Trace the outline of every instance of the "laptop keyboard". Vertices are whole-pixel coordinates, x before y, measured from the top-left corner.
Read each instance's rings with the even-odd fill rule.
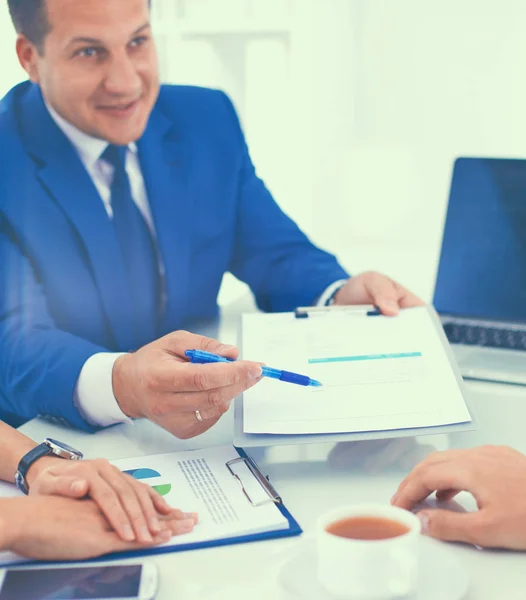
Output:
[[[480,326],[455,323],[445,323],[443,327],[447,337],[451,343],[460,344],[482,346],[526,351],[526,330],[500,328],[494,327],[484,327]]]

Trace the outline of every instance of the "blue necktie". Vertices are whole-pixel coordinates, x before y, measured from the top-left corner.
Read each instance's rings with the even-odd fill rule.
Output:
[[[156,338],[159,315],[160,297],[160,280],[158,260],[155,244],[150,231],[141,213],[133,200],[129,179],[125,167],[127,147],[108,145],[101,158],[114,167],[114,173],[111,189],[111,202],[113,214],[113,223],[124,261],[130,292],[129,300],[133,310],[134,320],[129,325],[134,334],[135,349],[140,347]],[[125,347],[124,351],[133,349]]]

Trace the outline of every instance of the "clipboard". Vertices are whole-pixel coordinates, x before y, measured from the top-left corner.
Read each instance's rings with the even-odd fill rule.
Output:
[[[234,446],[249,448],[289,445],[331,443],[350,441],[357,441],[388,439],[443,434],[450,434],[476,430],[478,426],[476,415],[465,388],[464,382],[448,340],[443,329],[440,319],[433,306],[429,305],[427,311],[441,342],[452,371],[463,396],[467,409],[471,417],[471,421],[446,425],[400,429],[359,432],[301,434],[277,434],[245,433],[243,429],[244,425],[244,408],[242,395],[235,399],[234,416]],[[376,310],[367,310],[373,307],[333,306],[329,307],[300,307],[290,314],[293,319],[307,319],[323,313],[346,312],[356,312],[358,308],[372,318],[378,314]],[[239,326],[238,345],[242,353],[242,325]]]
[[[256,510],[261,506],[268,503],[273,503],[285,518],[289,524],[288,528],[253,534],[242,535],[165,547],[157,547],[109,554],[97,558],[81,561],[75,561],[76,564],[85,564],[103,562],[178,552],[230,545],[255,542],[272,539],[293,537],[301,535],[303,531],[301,527],[285,506],[281,497],[270,481],[269,477],[264,475],[256,463],[243,449],[234,446],[234,450],[238,453],[238,457],[226,462],[225,467],[236,480],[245,499]],[[244,482],[233,468],[236,463],[243,463],[247,466],[248,470],[265,492],[267,499],[257,501],[250,496],[245,487]],[[15,562],[4,562],[0,561],[0,569],[36,565],[63,565],[65,561],[39,561],[22,559]]]
[[[246,499],[255,509],[262,505],[272,501],[289,523],[289,527],[285,529],[218,539],[202,542],[191,543],[168,547],[163,547],[113,554],[93,560],[96,562],[151,555],[196,550],[204,548],[219,547],[229,545],[249,543],[272,539],[291,537],[302,535],[303,531],[299,524],[285,506],[282,499],[271,483],[269,477],[264,475],[254,460],[241,448],[234,446],[240,457],[227,462],[225,466],[240,485],[241,490]],[[266,501],[255,502],[247,492],[240,477],[233,471],[232,466],[237,462],[245,463],[251,473],[265,491],[267,497]]]

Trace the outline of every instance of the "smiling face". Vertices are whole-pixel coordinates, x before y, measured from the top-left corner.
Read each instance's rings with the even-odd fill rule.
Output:
[[[157,57],[151,30],[148,0],[47,0],[46,5],[50,31],[45,39],[41,53],[22,34],[17,41],[17,52],[21,63],[28,73],[32,81],[40,85],[45,99],[62,117],[85,133],[118,145],[125,145],[141,137],[159,92],[159,83]]]

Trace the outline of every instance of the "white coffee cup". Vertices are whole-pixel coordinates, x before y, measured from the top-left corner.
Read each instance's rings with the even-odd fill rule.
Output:
[[[402,509],[386,505],[363,504],[338,508],[323,515],[317,522],[318,580],[331,593],[338,597],[349,599],[372,600],[383,600],[408,597],[416,590],[418,571],[418,548],[421,528],[419,519],[411,513]],[[340,520],[356,517],[371,517],[391,520],[401,524],[407,528],[407,533],[387,539],[369,540],[344,538],[328,532],[327,527]]]

